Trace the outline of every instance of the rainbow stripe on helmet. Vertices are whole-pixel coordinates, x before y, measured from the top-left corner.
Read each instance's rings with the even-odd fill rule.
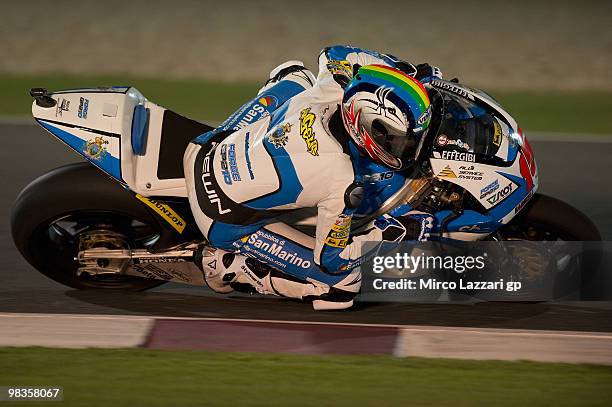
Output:
[[[405,102],[409,104],[410,108],[415,115],[414,120],[417,120],[423,116],[430,106],[430,100],[426,91],[421,82],[399,70],[389,66],[379,65],[365,65],[360,68],[358,72],[364,79],[376,83],[377,81],[369,78],[375,78],[381,81],[381,85],[386,82],[394,87],[394,92],[400,96]]]

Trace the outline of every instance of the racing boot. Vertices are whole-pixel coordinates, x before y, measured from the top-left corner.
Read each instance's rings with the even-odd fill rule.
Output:
[[[322,285],[316,285],[309,282],[303,281],[281,272],[253,258],[248,257],[218,249],[202,246],[195,254],[195,261],[203,271],[205,281],[210,288],[219,293],[229,293],[233,291],[252,293],[269,294],[303,300],[307,298],[318,297],[329,291],[329,287]]]
[[[358,294],[361,287],[361,273],[358,269],[354,270],[339,282],[334,285],[325,293],[315,298],[311,298],[313,307],[316,310],[338,310],[347,309],[353,306],[354,297]]]

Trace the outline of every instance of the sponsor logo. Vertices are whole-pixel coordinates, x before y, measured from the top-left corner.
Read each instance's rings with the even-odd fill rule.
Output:
[[[454,150],[450,151],[448,150],[444,150],[446,151],[442,151],[442,158],[448,160],[458,161],[475,162],[475,154],[471,153],[463,152],[459,152]]]
[[[496,179],[496,180],[491,183],[480,190],[480,199],[484,199],[487,196],[499,189],[499,180]]]
[[[345,237],[341,235],[334,232],[330,232],[327,237],[325,241],[325,245],[336,248],[342,248],[342,249],[346,247],[348,242],[348,236]]]
[[[445,146],[448,142],[448,137],[444,134],[440,134],[437,138],[436,140],[437,144],[441,146]]]
[[[267,96],[260,98],[257,102],[265,107],[267,107],[271,106],[275,103],[276,99],[272,96]]]
[[[264,287],[264,285],[260,278],[259,278],[249,269],[244,264],[240,266],[240,267],[246,276],[250,278],[253,284],[258,285],[262,290]]]
[[[318,148],[319,144],[314,131],[312,127],[316,119],[316,115],[312,113],[310,107],[309,107],[302,110],[300,114],[300,134],[306,143],[307,147],[307,151],[314,156],[318,156]]]
[[[341,214],[335,222],[331,227],[331,229],[326,238],[324,244],[331,247],[339,248],[343,248],[347,247],[351,224],[352,218],[350,215]]]
[[[218,213],[221,214],[226,214],[231,212],[231,209],[227,208],[223,208],[221,201],[213,185],[212,178],[215,176],[211,174],[210,169],[211,154],[215,149],[214,145],[208,152],[205,157],[203,163],[203,173],[201,177],[206,195],[207,198],[211,204],[211,205],[216,204]]]
[[[289,123],[285,123],[274,128],[269,134],[267,138],[270,143],[277,149],[283,147],[287,144],[288,140],[288,134],[291,130],[292,125]]]
[[[248,104],[235,115],[228,125],[228,127],[232,127],[233,130],[238,130],[260,119],[269,115],[269,110],[273,110],[275,105],[278,103],[276,98],[273,96],[265,96]],[[237,124],[234,124],[237,119],[240,119]]]
[[[227,145],[223,144],[220,148],[220,160],[221,172],[223,176],[224,182],[229,185],[233,184],[232,183],[232,179],[229,172],[228,168],[227,159]]]
[[[57,104],[55,116],[58,117],[62,117],[63,112],[65,112],[69,111],[70,101],[69,101],[65,99],[61,99]]]
[[[496,119],[493,120],[494,132],[492,141],[494,145],[498,147],[500,146],[502,142],[502,138],[503,134],[501,126]]]
[[[245,160],[249,174],[250,179],[252,180],[255,178],[252,169],[252,167],[249,155],[249,142],[250,134],[248,131],[245,136]]]
[[[448,145],[454,145],[467,151],[468,150],[470,150],[470,145],[467,143],[459,139],[455,140],[448,140]]]
[[[78,117],[83,119],[87,119],[88,109],[89,99],[83,98],[85,97],[80,97],[79,105],[78,110]]]
[[[450,167],[451,166],[447,166],[436,176],[440,177],[449,178],[457,178],[457,176],[454,172]]]
[[[422,128],[429,124],[431,118],[432,112],[431,104],[417,120],[417,126],[414,130],[418,132],[424,129]]]
[[[130,267],[135,271],[149,278],[155,279],[159,279],[168,281],[173,280],[178,280],[184,282],[192,282],[190,276],[176,269],[169,269],[165,270],[151,263],[149,263],[144,265],[134,264]]]
[[[436,139],[436,143],[440,146],[454,145],[465,150],[469,150],[471,146],[467,143],[459,139],[449,139],[447,135],[443,134],[440,134]]]
[[[391,171],[386,172],[372,174],[370,175],[368,174],[363,177],[364,182],[379,182],[387,180],[393,178],[395,172]]]
[[[334,75],[342,75],[352,79],[353,73],[352,67],[349,61],[345,60],[339,60],[329,59],[326,65],[328,71]]]
[[[458,178],[463,179],[471,180],[475,180],[479,181],[482,180],[484,174],[480,171],[477,171],[474,166],[470,166],[468,167],[464,166],[460,166],[459,169],[459,174]]]
[[[87,141],[83,149],[84,154],[89,158],[95,160],[99,160],[103,158],[107,154],[107,150],[106,145],[108,145],[110,141],[102,139],[104,137],[96,137]]]
[[[450,83],[443,81],[439,81],[435,80],[431,82],[432,86],[444,89],[459,95],[465,98],[472,100],[474,100],[473,96],[465,90],[460,87],[456,86],[451,83]]]
[[[186,223],[181,216],[177,213],[168,205],[153,199],[148,198],[143,196],[139,194],[136,194],[136,198],[143,202],[152,209],[171,225],[171,226],[181,234],[185,228]]]
[[[235,181],[241,181],[241,179],[237,165],[236,157],[235,144],[234,145],[233,143],[229,145],[228,158],[228,162],[232,180]]]
[[[273,263],[280,266],[284,266],[287,263],[306,269],[311,268],[311,262],[305,259],[298,252],[291,250],[286,250],[285,246],[286,241],[260,230],[249,236],[247,242],[250,245],[243,248],[248,251],[253,251],[254,248],[258,249],[257,253],[261,256],[270,257]],[[282,259],[282,262],[277,261]]]
[[[226,184],[231,185],[233,181],[241,181],[241,179],[237,165],[235,148],[235,144],[229,144],[229,146],[225,145],[221,145],[220,157],[221,155],[221,165],[222,173],[224,180]]]
[[[153,258],[142,258],[136,259],[140,264],[155,263],[172,263],[185,262],[187,261],[183,258],[179,257],[157,257]]]
[[[514,190],[515,185],[512,181],[509,184],[504,187],[500,189],[498,189],[496,193],[487,198],[487,202],[492,205],[495,205],[501,202],[507,198]]]
[[[526,196],[516,207],[514,211],[515,214],[517,214],[529,201],[533,196],[534,194],[534,190],[532,189]]]

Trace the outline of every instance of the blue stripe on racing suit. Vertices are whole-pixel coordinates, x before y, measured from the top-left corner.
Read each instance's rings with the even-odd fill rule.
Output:
[[[264,141],[264,147],[272,159],[279,182],[279,188],[272,193],[242,203],[243,205],[251,208],[264,210],[270,208],[288,204],[295,203],[299,195],[303,191],[303,187],[299,179],[294,166],[289,155],[283,147],[273,147],[271,142],[266,138]]]
[[[284,236],[273,232],[265,228],[261,228],[254,233],[235,244],[234,249],[239,249],[242,254],[256,258],[292,276],[305,281],[312,279],[331,286],[337,283],[350,274],[350,270],[342,271],[337,273],[331,274],[324,272],[320,267],[315,264],[312,250],[293,241]]]
[[[209,242],[213,247],[233,251],[240,247],[241,239],[252,234],[262,227],[268,221],[262,221],[247,225],[238,225],[230,224],[215,220],[210,227],[207,238]]]

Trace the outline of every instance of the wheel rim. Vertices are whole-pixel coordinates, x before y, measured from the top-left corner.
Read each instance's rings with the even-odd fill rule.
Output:
[[[157,241],[159,234],[155,227],[144,221],[128,215],[105,211],[81,211],[51,219],[36,230],[33,237],[34,248],[38,255],[40,265],[44,270],[45,274],[54,275],[60,274],[62,278],[74,282],[85,288],[130,288],[136,283],[140,283],[149,280],[123,274],[103,274],[91,275],[86,273],[76,274],[80,264],[76,258],[79,250],[94,247],[106,247],[110,249],[132,249],[149,247]]]
[[[523,279],[540,281],[554,288],[554,298],[561,298],[569,294],[575,294],[576,287],[580,287],[581,281],[584,277],[579,271],[585,267],[586,262],[592,262],[594,258],[585,258],[582,254],[576,255],[576,244],[585,244],[579,238],[555,225],[533,221],[525,217],[521,217],[500,229],[496,235],[497,240],[514,241],[542,242],[547,245],[551,252],[550,256],[545,259],[530,255],[530,246],[520,247],[513,254],[513,258],[523,260],[526,266],[521,268],[526,274],[519,276]],[[528,291],[524,296],[528,297],[531,295]],[[555,265],[554,269],[549,269],[550,265]],[[548,264],[541,263],[546,260]],[[535,249],[535,253],[540,252]]]

